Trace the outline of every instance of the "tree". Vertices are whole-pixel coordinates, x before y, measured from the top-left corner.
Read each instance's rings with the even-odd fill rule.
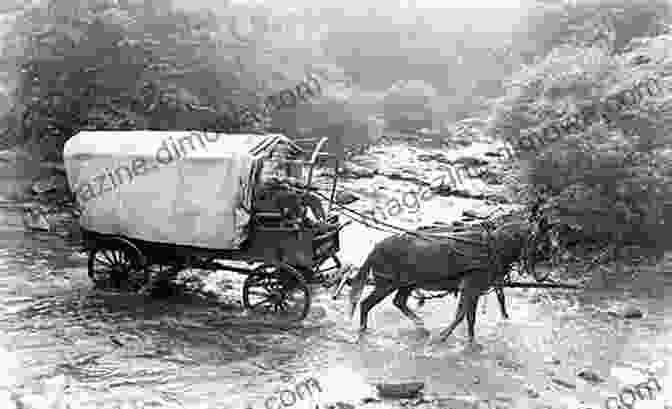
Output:
[[[667,36],[659,36],[623,55],[610,56],[604,48],[567,46],[558,48],[543,60],[521,73],[509,84],[506,96],[498,100],[491,125],[496,134],[514,143],[530,133],[538,136],[536,143],[528,144],[529,156],[523,156],[522,178],[515,182],[521,195],[534,198],[543,197],[546,204],[546,210],[560,221],[583,231],[587,237],[620,245],[633,244],[660,249],[669,245],[662,222],[671,223],[663,218],[665,205],[672,197],[670,183],[672,156],[667,148],[672,139],[669,135],[672,113],[669,108],[670,95],[661,88],[646,90],[639,87],[645,79],[666,77],[670,59],[656,57],[656,49],[672,47],[672,39]],[[639,58],[648,59],[649,64],[640,64]]]
[[[11,74],[6,83],[14,87],[12,109],[4,121],[17,122],[22,126],[7,130],[5,137],[30,146],[42,156],[57,159],[65,140],[80,129],[188,129],[209,127],[224,131],[262,129],[269,125],[269,116],[261,109],[263,96],[299,82],[309,70],[313,53],[312,44],[297,45],[286,38],[273,40],[272,52],[268,52],[268,43],[242,47],[223,23],[223,17],[207,11],[175,10],[169,0],[118,1],[114,0],[51,0],[45,4],[24,9],[3,39],[4,46],[0,62]],[[292,63],[279,64],[278,59],[288,60]],[[262,14],[268,11],[262,8],[254,11]]]
[[[634,38],[660,34],[665,22],[670,18],[672,8],[667,0],[579,0],[574,2],[554,2],[549,4],[543,3],[533,8],[513,36],[512,44],[515,44],[515,52],[523,56],[527,63],[532,63],[536,56],[545,56],[553,49],[564,44],[583,46],[587,45],[594,46],[599,44],[613,53],[623,51],[625,46]]]
[[[437,92],[431,85],[419,80],[412,80],[410,81],[399,81],[390,88],[385,96],[383,101],[385,118],[389,123],[391,127],[402,130],[408,129],[432,128],[434,116],[433,103],[434,99],[437,98]]]

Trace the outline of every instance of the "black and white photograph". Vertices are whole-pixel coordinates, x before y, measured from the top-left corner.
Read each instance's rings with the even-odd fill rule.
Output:
[[[0,0],[0,409],[672,409],[672,0]]]

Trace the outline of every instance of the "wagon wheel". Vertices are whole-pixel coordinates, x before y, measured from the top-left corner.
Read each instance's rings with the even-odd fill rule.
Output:
[[[310,307],[311,297],[307,284],[301,275],[293,268],[285,264],[276,265],[264,264],[253,271],[246,279],[243,286],[243,303],[245,308],[252,311],[281,314],[283,318],[291,322],[302,321],[307,315]]]
[[[157,264],[147,265],[148,274],[151,274],[152,280],[157,283],[162,283],[169,282],[175,280],[178,276],[180,271],[181,271],[186,267],[178,263],[170,263],[166,264],[160,263],[155,263]]]
[[[329,288],[337,284],[340,280],[340,276],[336,273],[327,273],[333,271],[339,272],[343,265],[336,255],[330,257],[325,259],[317,264],[314,268],[313,273],[309,273],[308,277],[312,277],[312,280],[308,280],[310,284],[320,284],[326,288]],[[322,266],[330,260],[334,261],[334,267],[322,268]]]
[[[88,274],[94,284],[98,288],[110,288],[118,290],[136,291],[149,282],[149,273],[145,266],[145,258],[137,247],[128,241],[120,238],[112,240],[111,244],[101,248],[97,248],[90,251],[88,263]]]

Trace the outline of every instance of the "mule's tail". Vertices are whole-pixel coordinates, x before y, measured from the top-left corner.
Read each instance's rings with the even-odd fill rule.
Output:
[[[351,288],[349,294],[350,309],[349,314],[350,319],[352,319],[357,305],[361,297],[361,294],[370,270],[373,260],[373,256],[374,252],[372,252],[367,258],[354,277],[351,278]]]

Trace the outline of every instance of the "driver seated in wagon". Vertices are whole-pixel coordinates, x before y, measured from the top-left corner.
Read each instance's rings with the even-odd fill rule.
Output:
[[[309,192],[305,192],[296,186],[302,186],[302,168],[300,164],[291,162],[292,156],[290,145],[278,143],[265,158],[257,176],[257,184],[254,194],[254,206],[256,212],[281,212],[284,221],[299,221],[304,227],[315,227],[318,234],[329,231],[335,227],[326,222],[326,215],[320,199],[315,195]]]

